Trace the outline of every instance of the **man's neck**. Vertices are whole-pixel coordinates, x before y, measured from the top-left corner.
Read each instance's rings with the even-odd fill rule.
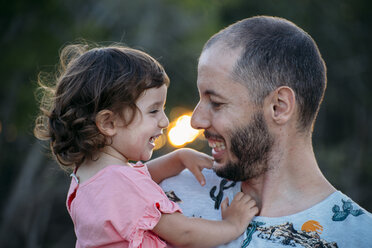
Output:
[[[282,151],[273,156],[269,162],[270,170],[260,177],[256,179],[248,180],[242,183],[242,191],[251,195],[256,200],[260,210],[259,216],[276,217],[291,215],[307,209],[323,200],[337,190],[325,179],[318,166],[311,146],[305,146],[297,145],[296,147],[292,147],[286,151]]]

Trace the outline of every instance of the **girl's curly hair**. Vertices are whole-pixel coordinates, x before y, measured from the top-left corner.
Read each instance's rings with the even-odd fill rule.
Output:
[[[53,154],[62,168],[77,167],[87,159],[93,159],[98,150],[108,145],[106,137],[99,132],[95,122],[96,114],[102,110],[107,109],[119,114],[123,119],[123,108],[131,108],[133,114],[129,120],[124,120],[127,126],[131,123],[137,110],[136,101],[145,90],[151,88],[169,84],[169,79],[162,66],[152,57],[141,51],[118,45],[91,48],[87,45],[81,44],[73,44],[63,48],[60,54],[59,70],[54,77],[52,85],[48,85],[43,74],[39,74],[39,89],[42,94],[40,105],[41,114],[37,118],[34,133],[37,138],[50,141],[50,146]]]

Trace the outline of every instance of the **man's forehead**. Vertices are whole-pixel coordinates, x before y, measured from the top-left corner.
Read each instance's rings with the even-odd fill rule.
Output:
[[[198,83],[211,82],[217,83],[221,81],[224,82],[230,81],[234,81],[233,76],[233,72],[237,61],[240,56],[241,49],[236,49],[232,50],[228,48],[224,47],[220,45],[214,45],[209,48],[203,51],[199,59],[198,68]]]
[[[230,78],[229,76],[230,72],[220,68],[218,66],[216,71],[213,67],[210,67],[206,65],[203,66],[199,67],[198,74],[197,83],[197,87],[200,93],[200,94],[207,95],[222,96],[223,88],[227,86],[229,84]]]
[[[236,63],[237,59],[240,55],[243,48],[239,48],[231,49],[227,47],[222,43],[221,42],[216,44],[215,44],[208,48],[204,50],[199,58],[198,66],[203,66],[212,62],[217,66],[220,64],[228,64],[232,66]]]

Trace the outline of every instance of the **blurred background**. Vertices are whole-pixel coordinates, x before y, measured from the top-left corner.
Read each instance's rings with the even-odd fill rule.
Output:
[[[372,212],[372,75],[372,14],[372,2],[367,0],[221,0],[109,0],[105,1],[53,0],[19,0],[7,1],[1,0],[0,15],[0,76],[0,203],[0,247],[74,247],[75,239],[72,223],[65,207],[65,199],[70,179],[50,158],[46,144],[37,141],[32,134],[33,124],[38,111],[35,95],[37,76],[40,71],[53,72],[58,61],[59,50],[63,45],[80,39],[107,44],[117,41],[149,53],[163,64],[171,80],[166,111],[171,121],[175,121],[180,115],[191,112],[198,100],[196,81],[197,59],[204,43],[209,37],[222,28],[240,19],[261,14],[284,17],[299,25],[315,39],[328,67],[328,89],[315,127],[313,143],[320,167],[331,183],[355,200],[368,211]],[[154,156],[176,149],[165,136]],[[202,138],[198,139],[185,145],[210,153]]]

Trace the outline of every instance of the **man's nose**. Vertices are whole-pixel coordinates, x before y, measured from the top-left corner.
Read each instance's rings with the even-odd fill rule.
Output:
[[[209,128],[210,124],[209,117],[208,113],[205,107],[199,102],[197,106],[195,108],[192,115],[191,122],[191,126],[195,129],[205,129]]]

